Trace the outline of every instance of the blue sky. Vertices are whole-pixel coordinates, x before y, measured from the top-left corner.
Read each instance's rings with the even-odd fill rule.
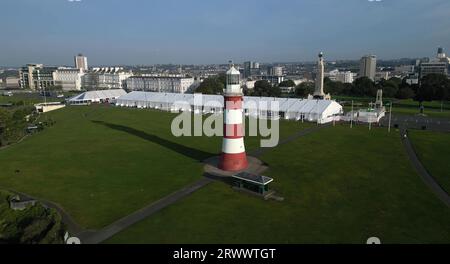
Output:
[[[433,56],[438,45],[450,50],[450,0],[384,0],[379,2],[364,0],[242,0],[238,1],[204,0],[85,0],[76,3],[65,0],[1,0],[0,9],[1,37],[0,46],[0,65],[18,66],[33,62],[55,65],[71,65],[75,54],[81,52],[88,56],[90,65],[108,65],[174,63],[178,64],[225,63],[231,58],[235,61],[254,60],[262,62],[313,60],[319,51],[323,50],[328,60],[341,59],[355,59],[367,53],[372,53],[383,59],[395,58]]]

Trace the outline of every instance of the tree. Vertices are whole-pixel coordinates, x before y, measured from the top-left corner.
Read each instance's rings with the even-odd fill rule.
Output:
[[[6,139],[8,131],[8,127],[10,126],[12,119],[11,113],[7,110],[0,108],[0,146],[2,146],[6,144]]]
[[[403,80],[397,77],[393,77],[388,80],[388,81],[395,84],[398,87],[400,87],[405,80],[404,78]]]
[[[394,78],[393,79],[387,80],[382,79],[377,85],[377,89],[379,89],[383,90],[383,96],[388,98],[392,98],[395,97],[398,92],[399,88],[400,83],[401,85],[401,80],[397,78],[395,78],[397,80],[393,80]]]
[[[446,100],[450,99],[450,82],[446,75],[440,74],[428,74],[421,79],[421,82],[416,95],[415,100],[422,104],[423,101],[442,100]]]
[[[361,77],[359,78],[358,78],[354,81],[353,86],[352,95],[363,96],[368,96],[372,97],[376,96],[376,90],[374,82],[369,78],[367,77]]]
[[[221,73],[217,75],[217,78],[218,82],[222,83],[225,88],[226,84],[226,75],[225,73]]]
[[[332,95],[341,95],[343,90],[344,90],[344,84],[341,82],[333,81],[329,78],[327,76],[324,80],[324,91],[325,93],[329,93]]]
[[[26,116],[30,115],[31,114],[35,111],[35,107],[31,106],[25,106],[20,108],[15,111],[14,112],[12,116],[15,122],[19,122],[24,120]]]
[[[314,87],[315,89],[314,83],[310,82],[303,82],[296,86],[295,93],[296,97],[302,97],[300,98],[306,97],[314,92]]]
[[[352,92],[354,88],[353,87],[353,83],[344,83],[343,86],[342,95],[352,95]]]
[[[402,87],[404,88],[400,88],[396,96],[396,98],[401,99],[409,99],[414,98],[415,94],[414,90],[412,88],[408,87]]]
[[[218,76],[214,76],[216,77],[210,77],[205,79],[197,88],[195,92],[199,93],[208,94],[222,94],[224,89],[225,85],[222,81]]]
[[[14,195],[11,193],[4,191],[0,191],[0,214],[2,217],[2,223],[0,226],[0,244],[39,244],[60,244],[64,243],[64,235],[66,228],[60,216],[55,209],[46,208],[39,203],[38,203],[23,210],[17,211],[10,209],[9,202]]]
[[[275,97],[279,97],[281,94],[281,90],[277,87],[272,86],[267,80],[259,80],[261,81],[256,81],[253,90],[252,95],[255,96],[260,96]]]
[[[395,97],[399,99],[411,99],[415,97],[416,91],[415,85],[411,85],[407,82],[408,78],[407,77],[403,78],[403,79],[399,85],[399,88],[397,93]]]
[[[282,82],[277,86],[282,87],[295,87],[295,82],[292,80],[286,80]]]

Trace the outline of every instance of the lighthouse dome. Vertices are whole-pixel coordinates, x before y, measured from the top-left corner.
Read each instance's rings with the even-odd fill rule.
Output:
[[[240,80],[240,73],[234,66],[230,66],[232,67],[227,71],[226,76],[226,92],[229,93],[241,93]]]
[[[225,73],[228,75],[240,75],[240,72],[233,66]]]

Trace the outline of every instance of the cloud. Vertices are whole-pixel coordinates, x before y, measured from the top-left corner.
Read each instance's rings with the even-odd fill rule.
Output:
[[[82,0],[67,0],[67,1],[72,3],[77,2],[82,2]]]
[[[383,0],[368,0],[368,2],[383,2]]]

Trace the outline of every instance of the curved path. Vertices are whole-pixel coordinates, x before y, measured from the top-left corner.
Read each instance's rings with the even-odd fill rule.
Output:
[[[407,129],[402,128],[400,134],[402,138],[402,142],[404,146],[408,156],[412,164],[415,169],[419,174],[424,182],[439,199],[449,207],[450,207],[450,196],[435,180],[425,168],[417,156],[413,146],[409,138],[407,133]]]

